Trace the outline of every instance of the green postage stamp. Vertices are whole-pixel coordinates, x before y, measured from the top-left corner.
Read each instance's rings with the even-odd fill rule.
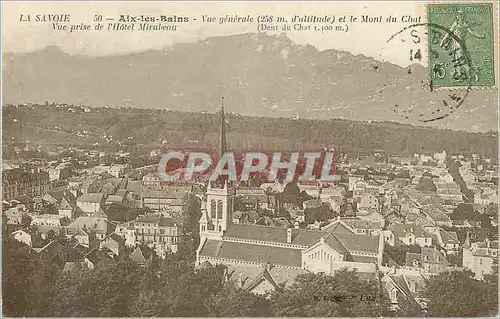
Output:
[[[493,3],[456,3],[454,4],[429,4],[427,8],[428,24],[429,76],[433,87],[468,87],[495,86],[495,52],[493,14]]]

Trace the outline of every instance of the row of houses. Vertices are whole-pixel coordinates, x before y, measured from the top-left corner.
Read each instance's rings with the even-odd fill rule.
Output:
[[[62,217],[58,215],[49,215],[39,219],[35,215],[31,225],[35,226],[37,233],[44,240],[48,240],[56,236],[63,236],[68,240],[74,240],[79,244],[85,247],[90,247],[98,241],[101,247],[108,245],[111,250],[119,257],[124,247],[134,247],[140,244],[144,245],[152,249],[156,254],[163,259],[168,252],[177,252],[185,239],[185,235],[181,223],[175,219],[161,214],[148,214],[139,217],[131,222],[123,223],[114,223],[109,221],[105,218],[89,217],[78,217],[74,221],[67,225],[62,225],[60,221]],[[11,234],[16,239],[32,247],[33,242],[31,230],[26,229],[19,229]]]

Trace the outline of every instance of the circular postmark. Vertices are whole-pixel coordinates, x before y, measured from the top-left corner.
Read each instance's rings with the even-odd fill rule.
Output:
[[[418,23],[406,26],[406,27],[389,37],[386,43],[403,54],[408,54],[410,63],[404,75],[398,80],[406,82],[406,90],[412,90],[412,97],[399,100],[392,98],[392,111],[407,120],[425,123],[436,121],[450,116],[463,104],[471,90],[474,78],[474,67],[464,41],[446,27],[433,23]],[[455,82],[453,87],[447,87],[441,84],[444,77]],[[401,92],[392,92],[396,96]]]

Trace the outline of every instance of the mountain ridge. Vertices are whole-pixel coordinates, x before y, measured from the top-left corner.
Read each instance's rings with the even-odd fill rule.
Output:
[[[440,102],[442,93],[428,93],[422,85],[428,73],[425,67],[415,64],[403,68],[389,62],[380,62],[373,58],[333,49],[320,51],[310,44],[298,45],[285,36],[271,36],[263,34],[246,33],[237,35],[212,37],[193,43],[178,43],[169,48],[109,56],[70,55],[56,45],[25,53],[4,53],[4,103],[17,104],[30,102],[37,103],[52,101],[89,105],[118,107],[122,106],[193,111],[215,111],[220,105],[220,97],[225,95],[228,111],[250,116],[293,117],[320,119],[336,118],[366,121],[389,121],[447,129],[483,132],[497,129],[494,92],[471,92],[459,111],[446,119],[423,124],[416,118],[407,120],[393,108],[400,105],[408,112],[430,114],[436,101]]]

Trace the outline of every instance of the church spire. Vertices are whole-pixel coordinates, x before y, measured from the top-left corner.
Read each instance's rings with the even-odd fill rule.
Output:
[[[226,124],[224,114],[224,97],[222,97],[221,117],[220,135],[219,148],[219,159],[222,158],[223,154],[227,151],[226,132]]]

